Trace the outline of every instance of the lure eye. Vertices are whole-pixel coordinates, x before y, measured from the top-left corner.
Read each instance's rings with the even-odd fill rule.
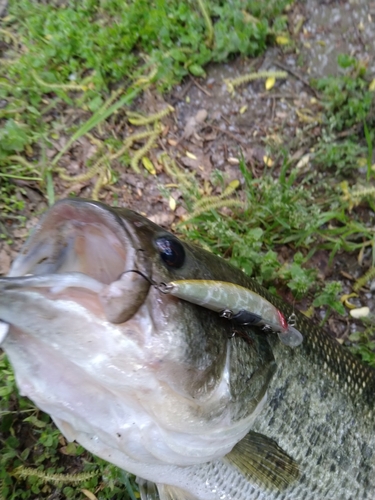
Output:
[[[177,240],[166,237],[161,237],[156,239],[155,243],[158,250],[161,258],[167,266],[175,268],[181,268],[185,261],[185,251],[183,245]]]

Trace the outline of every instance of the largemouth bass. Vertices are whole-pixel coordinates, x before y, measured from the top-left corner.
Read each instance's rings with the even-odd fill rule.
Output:
[[[369,500],[375,497],[375,371],[363,365],[333,339],[301,314],[223,260],[176,237],[143,217],[127,209],[114,209],[97,202],[70,199],[58,203],[46,213],[12,266],[9,277],[0,278],[0,319],[2,323],[2,346],[12,363],[20,392],[49,414],[68,440],[75,440],[100,457],[138,476],[142,500],[321,500]],[[294,348],[284,345],[274,332],[267,333],[257,326],[236,325],[212,311],[161,291],[151,284],[197,279],[231,282],[255,292],[275,306],[286,317],[296,313],[295,326],[304,338],[302,344]]]

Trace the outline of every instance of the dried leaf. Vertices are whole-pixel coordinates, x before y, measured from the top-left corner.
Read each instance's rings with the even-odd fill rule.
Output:
[[[77,444],[73,442],[71,442],[64,446],[59,449],[60,453],[70,456],[76,456],[77,446]]]
[[[266,166],[271,167],[273,166],[274,162],[271,158],[265,155],[264,157],[263,155],[263,161]]]
[[[243,17],[245,22],[248,23],[258,24],[260,22],[258,18],[255,17],[250,14],[245,10],[242,10]]]
[[[228,185],[226,189],[230,188],[229,187],[233,190],[237,189],[240,185],[240,181],[237,179],[233,180],[228,184]]]
[[[143,157],[142,160],[143,165],[148,172],[153,175],[156,175],[156,171],[154,166],[150,159],[146,157]]]
[[[32,415],[24,419],[24,422],[28,422],[32,423],[33,426],[39,428],[44,428],[46,427],[46,423],[38,419],[36,416]]]
[[[352,317],[356,319],[357,319],[369,316],[370,311],[369,307],[365,306],[365,307],[358,308],[350,310],[349,312]]]
[[[8,244],[5,248],[0,250],[0,274],[6,274],[9,270],[11,262],[11,252],[9,247]]]
[[[169,208],[173,211],[175,211],[176,207],[176,201],[171,195],[169,198]]]
[[[375,79],[373,79],[370,83],[369,87],[369,91],[373,92],[374,90],[375,92]]]
[[[357,163],[358,167],[365,167],[367,164],[367,158],[363,157],[359,157],[358,159],[357,157]]]
[[[286,45],[290,43],[290,38],[284,35],[280,35],[276,37],[276,43],[279,45]]]
[[[208,114],[207,110],[203,109],[200,109],[195,116],[195,119],[197,123],[203,123],[207,118]]]
[[[93,493],[86,489],[81,489],[81,492],[90,500],[98,500],[98,499]]]
[[[274,87],[276,80],[276,78],[274,77],[268,77],[266,80],[265,84],[265,88],[266,90],[270,90]]]
[[[231,181],[225,189],[222,194],[222,197],[226,197],[233,193],[240,185],[240,181],[236,179],[232,181]]]
[[[354,293],[349,293],[351,294],[344,294],[340,299],[341,302],[349,309],[355,309],[358,307],[349,301],[350,298],[358,297],[358,294]]]
[[[306,310],[301,312],[307,317],[310,318],[312,318],[314,313],[314,308],[312,305]]]
[[[196,131],[198,125],[197,121],[195,117],[189,117],[184,128],[183,136],[181,136],[185,139],[189,139]]]
[[[301,157],[296,166],[296,169],[301,169],[308,165],[310,158],[310,154],[306,154]]]

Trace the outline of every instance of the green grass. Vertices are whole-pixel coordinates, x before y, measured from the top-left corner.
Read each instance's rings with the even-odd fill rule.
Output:
[[[338,58],[338,64],[343,74],[337,77],[328,77],[317,80],[315,83],[317,90],[322,92],[326,111],[325,115],[326,121],[331,131],[341,132],[362,123],[367,120],[373,124],[375,116],[369,116],[374,93],[369,90],[369,82],[366,78],[366,67],[354,58],[346,55],[343,55]]]
[[[0,31],[0,99],[7,103],[0,111],[0,178],[2,186],[0,205],[2,212],[18,212],[17,189],[8,174],[20,180],[38,179],[42,188],[47,191],[51,203],[53,199],[52,179],[56,173],[56,162],[47,163],[43,159],[43,151],[50,146],[53,139],[68,135],[77,137],[92,113],[98,113],[97,125],[109,116],[99,112],[114,89],[123,91],[134,98],[138,91],[148,85],[154,85],[160,90],[167,90],[187,75],[204,76],[204,65],[212,61],[224,61],[236,53],[254,57],[261,54],[265,49],[286,26],[286,18],[281,13],[292,0],[257,2],[236,0],[232,2],[196,0],[181,2],[177,0],[137,0],[126,2],[119,0],[89,0],[61,2],[37,2],[29,0],[10,0],[9,14],[3,21]],[[66,128],[66,116],[74,111],[77,116],[76,125]]]
[[[297,171],[292,169],[289,175],[284,176],[289,164],[285,162],[277,179],[268,174],[253,180],[245,165],[241,164],[242,173],[246,183],[244,190],[246,197],[241,203],[241,210],[233,209],[233,214],[226,216],[214,210],[209,210],[179,226],[185,237],[191,239],[221,255],[229,257],[232,263],[267,286],[276,282],[283,283],[291,289],[297,298],[305,296],[307,292],[317,287],[317,273],[307,265],[316,251],[326,249],[332,261],[337,252],[358,252],[363,246],[364,241],[372,241],[374,237],[374,229],[369,227],[349,213],[349,204],[341,199],[335,185],[329,186],[325,180],[317,173],[303,179],[298,178]],[[287,244],[293,251],[294,255],[292,263],[285,264],[278,257],[278,249]],[[185,195],[188,200],[190,196],[194,207],[196,194],[190,192]],[[337,308],[343,313],[342,307]]]
[[[370,91],[368,78],[365,67],[355,59],[343,54],[337,61],[343,74],[337,77],[327,77],[316,81],[315,86],[322,94],[322,100],[325,110],[321,139],[316,147],[315,162],[320,169],[329,169],[335,176],[344,174],[349,178],[355,178],[359,167],[364,165],[359,161],[365,157],[370,160],[372,153],[372,145],[374,141],[374,135],[375,113],[372,105],[374,97],[374,92]],[[371,163],[368,167],[366,181],[370,179]]]

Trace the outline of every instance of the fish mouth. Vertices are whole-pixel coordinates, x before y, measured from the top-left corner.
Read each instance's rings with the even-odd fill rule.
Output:
[[[47,213],[37,226],[13,264],[7,278],[0,278],[0,290],[37,288],[39,292],[58,297],[71,295],[76,300],[82,303],[91,300],[91,309],[98,313],[103,312],[107,320],[113,323],[122,323],[134,315],[145,300],[151,284],[142,276],[150,276],[151,270],[150,260],[145,258],[140,239],[137,233],[136,214],[129,210],[129,220],[124,217],[119,217],[116,212],[98,202],[79,199],[68,199],[56,203]]]

